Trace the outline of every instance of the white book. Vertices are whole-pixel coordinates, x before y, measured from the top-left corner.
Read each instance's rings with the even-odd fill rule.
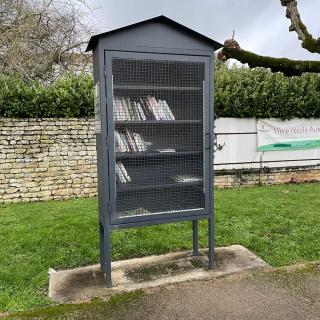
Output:
[[[147,100],[148,102],[156,120],[160,120],[161,118],[160,114],[159,116],[159,110],[158,112],[157,106],[158,105],[154,104],[153,97],[149,96],[148,95]]]
[[[121,133],[121,138],[123,142],[124,146],[124,152],[129,152],[131,151],[128,139],[126,135],[127,134]]]
[[[164,105],[162,100],[159,100],[158,102],[162,111],[164,114],[163,120],[170,120],[170,116],[167,112],[165,105]]]
[[[161,100],[158,100],[158,102],[155,98],[156,103],[157,103],[161,119],[162,120],[169,120],[164,106],[163,105]]]
[[[164,106],[167,111],[167,112],[169,115],[169,120],[175,120],[175,117],[172,111],[166,101],[167,100],[162,100],[162,102]]]
[[[118,147],[118,151],[120,152],[124,152],[126,151],[126,147],[123,141],[122,137],[120,133],[116,131],[116,140]]]
[[[124,119],[122,120],[126,121],[130,121],[130,115],[128,109],[127,102],[126,104],[126,99],[123,97],[121,98],[123,110]]]
[[[127,181],[118,163],[116,163],[115,172],[116,170],[116,176],[117,176],[119,181],[121,182],[119,183],[126,183]]]
[[[138,103],[135,101],[133,101],[134,108],[137,120],[140,121],[142,120],[142,118],[140,114],[139,108],[138,107]]]
[[[120,134],[117,130],[115,133],[116,138],[116,142],[118,146],[118,152],[126,152],[127,150],[127,148],[124,140],[123,139],[122,134]]]
[[[125,98],[125,100],[127,111],[129,116],[128,120],[131,121],[135,120],[134,117],[134,116],[132,108],[130,101],[130,99],[129,98]]]
[[[129,151],[137,152],[139,151],[134,139],[134,138],[131,132],[127,129],[126,132],[126,136],[130,149]]]
[[[152,100],[156,110],[157,110],[159,120],[165,120],[165,115],[160,105],[154,96],[153,98],[152,96]]]
[[[119,115],[120,121],[124,121],[126,120],[126,116],[125,109],[123,103],[122,98],[119,97],[118,101],[119,109]]]
[[[135,138],[137,141],[138,142],[140,151],[142,152],[146,151],[146,144],[142,136],[140,135],[142,134],[136,134]]]
[[[121,99],[120,97],[116,97],[115,99],[116,107],[117,117],[118,121],[122,121],[123,120],[123,116],[122,105]]]
[[[141,120],[144,121],[146,120],[146,117],[144,113],[140,103],[136,102],[136,107],[137,109]]]
[[[141,140],[138,133],[133,133],[133,137],[135,141],[135,143],[139,152],[142,152],[143,151],[143,147],[141,143]]]
[[[115,121],[119,121],[119,109],[117,101],[117,97],[113,97],[113,106],[114,110],[113,111],[114,119]]]
[[[132,181],[131,178],[128,173],[122,162],[119,162],[119,166],[126,179],[127,182],[131,182]]]

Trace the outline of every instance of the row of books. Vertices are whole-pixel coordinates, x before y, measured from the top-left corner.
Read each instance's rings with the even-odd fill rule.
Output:
[[[131,179],[131,178],[128,173],[126,169],[121,161],[118,161],[117,160],[115,169],[116,173],[116,182],[119,183],[125,183],[133,181]]]
[[[142,152],[146,151],[146,143],[141,135],[141,134],[133,132],[132,131],[128,129],[124,132],[115,131],[115,142],[116,152]]]
[[[145,98],[139,98],[135,100],[131,99],[128,97],[115,96],[113,99],[114,106],[114,121],[135,121],[158,120],[175,120],[175,117],[165,99],[157,99],[153,96],[148,96]]]

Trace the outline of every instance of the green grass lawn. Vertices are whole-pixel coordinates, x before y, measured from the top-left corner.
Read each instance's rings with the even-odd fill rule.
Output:
[[[49,267],[61,269],[96,263],[98,259],[97,198],[81,199],[82,200],[53,201],[42,203],[14,204],[0,206],[0,310],[12,312],[52,303],[46,298],[48,282],[47,272]],[[266,261],[274,266],[286,265],[304,261],[320,260],[320,184],[290,185],[223,190],[216,191],[216,245],[242,244],[256,253]],[[192,245],[192,228],[190,223],[185,223],[124,230],[113,232],[112,241],[113,260],[155,254],[159,254],[182,249],[190,249]],[[207,226],[205,221],[199,225],[200,246],[207,246]]]

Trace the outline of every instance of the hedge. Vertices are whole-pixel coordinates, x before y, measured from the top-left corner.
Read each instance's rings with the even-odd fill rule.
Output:
[[[300,77],[286,77],[280,73],[272,73],[268,70],[259,68],[252,70],[244,67],[227,69],[224,65],[220,65],[216,68],[215,79],[215,112],[217,117],[260,118],[277,118],[288,119],[296,117],[301,118],[320,118],[320,76],[316,74],[305,74]],[[37,118],[42,117],[89,117],[93,115],[93,86],[92,77],[87,74],[81,74],[76,76],[68,75],[52,84],[47,86],[37,81],[27,83],[15,78],[0,77],[0,116],[5,117]]]
[[[279,118],[283,119],[300,118],[320,118],[320,75],[316,74],[304,74],[299,77],[287,77],[280,73],[272,73],[269,70],[260,68],[255,69],[241,68],[233,68],[228,71],[225,67],[221,67],[216,71],[215,88],[215,109],[217,117],[259,118]]]
[[[0,116],[5,117],[33,118],[68,117],[87,117],[93,115],[93,81],[91,75],[81,74],[77,76],[68,75],[47,86],[42,84],[38,81],[35,81],[26,83],[21,80],[16,78],[0,77]]]

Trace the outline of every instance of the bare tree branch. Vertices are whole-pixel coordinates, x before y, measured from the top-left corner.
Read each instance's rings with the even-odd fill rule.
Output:
[[[270,68],[274,72],[282,72],[288,76],[300,75],[306,72],[320,73],[320,61],[312,61],[292,60],[285,58],[277,58],[259,55],[245,50],[241,49],[238,43],[233,39],[225,41],[223,49],[218,54],[218,59],[224,62],[231,58],[235,59],[244,64],[248,64],[250,68],[261,67]]]
[[[27,79],[39,78],[45,81],[52,81],[58,76],[66,71],[75,72],[82,69],[81,61],[85,64],[88,62],[83,57],[84,46],[91,33],[91,25],[86,23],[88,21],[87,17],[88,11],[86,6],[83,12],[84,0],[0,0],[0,74],[17,75]]]
[[[286,16],[291,22],[289,29],[290,32],[295,32],[298,34],[298,38],[302,43],[302,47],[312,53],[320,53],[320,38],[314,38],[309,32],[306,26],[302,21],[298,9],[298,2],[295,0],[281,0],[281,5],[287,8],[286,12]]]
[[[293,60],[285,58],[277,58],[259,55],[249,51],[243,50],[234,38],[234,31],[233,34],[232,39],[226,40],[223,49],[218,53],[218,58],[224,62],[231,58],[235,59],[244,64],[248,64],[250,68],[261,67],[269,68],[274,72],[282,72],[288,76],[300,75],[305,72],[316,73],[320,73],[320,61],[315,61]],[[291,20],[291,26],[289,27],[289,31],[295,31],[298,35],[299,40],[302,41],[302,47],[313,53],[320,53],[320,38],[316,39],[308,32],[307,28],[302,21],[299,14],[296,0],[280,0],[281,4],[287,8],[286,17]]]

